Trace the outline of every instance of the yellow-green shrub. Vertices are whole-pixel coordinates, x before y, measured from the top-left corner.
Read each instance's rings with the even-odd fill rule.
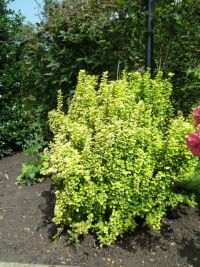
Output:
[[[122,80],[107,82],[107,74],[105,72],[99,85],[95,76],[86,75],[82,70],[79,75],[78,84],[67,115],[62,112],[63,101],[60,90],[58,97],[58,108],[49,113],[49,123],[54,135],[54,139],[48,151],[48,160],[43,163],[42,173],[48,175],[50,174],[58,186],[55,192],[56,201],[54,222],[62,229],[66,226],[72,238],[76,240],[79,235],[86,233],[90,230],[95,233],[102,244],[109,244],[125,232],[134,230],[137,224],[135,218],[139,216],[143,218],[155,229],[160,229],[160,222],[168,207],[174,207],[181,202],[191,205],[195,205],[194,198],[173,192],[174,186],[192,175],[197,165],[197,159],[192,156],[185,144],[185,136],[194,128],[180,115],[174,118],[170,98],[172,87],[170,81],[162,78],[162,73],[158,73],[155,79],[151,79],[149,73],[142,75],[137,72],[128,74],[124,73]]]

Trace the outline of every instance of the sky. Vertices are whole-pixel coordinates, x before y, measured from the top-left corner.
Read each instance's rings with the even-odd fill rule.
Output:
[[[37,15],[36,16],[37,12],[38,14],[37,7],[35,0],[14,0],[13,2],[9,4],[9,8],[13,9],[13,10],[17,11],[21,10],[22,15],[26,17],[25,20],[25,22],[29,22],[34,23],[39,22],[39,19]],[[42,7],[43,0],[37,0],[37,1]]]
[[[25,17],[25,22],[29,22],[34,23],[39,22],[39,19],[37,15],[35,14],[39,13],[37,11],[37,6],[35,2],[36,1],[42,6],[43,2],[43,0],[14,0],[10,5],[9,3],[9,7],[15,10],[16,11],[21,10],[22,16],[23,14],[26,18]],[[180,2],[182,0],[175,0],[176,2]]]

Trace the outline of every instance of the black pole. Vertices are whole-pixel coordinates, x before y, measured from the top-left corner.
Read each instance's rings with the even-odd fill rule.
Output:
[[[147,12],[146,29],[146,68],[150,68],[152,75],[153,69],[153,0],[147,0]]]

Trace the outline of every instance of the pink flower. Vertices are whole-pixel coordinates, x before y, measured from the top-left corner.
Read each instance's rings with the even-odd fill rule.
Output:
[[[200,157],[200,133],[198,132],[194,133],[190,133],[187,138],[186,141],[187,146],[189,149],[193,154],[194,155]]]
[[[196,107],[193,111],[193,117],[196,121],[195,126],[196,124],[196,126],[200,124],[200,106]]]

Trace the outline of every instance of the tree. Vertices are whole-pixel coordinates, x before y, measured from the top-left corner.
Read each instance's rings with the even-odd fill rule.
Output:
[[[144,14],[144,5],[140,6],[137,2],[129,1],[101,1],[101,5],[98,1],[90,1],[79,0],[75,1],[62,1],[62,3],[51,1],[51,8],[47,9],[46,20],[44,24],[44,31],[49,38],[46,43],[49,49],[49,55],[48,74],[52,79],[56,87],[67,88],[68,92],[73,89],[75,84],[77,75],[80,69],[86,69],[89,73],[99,74],[106,70],[109,71],[111,78],[119,78],[120,74],[123,69],[133,70],[143,68],[144,64],[144,25],[145,18]]]
[[[144,70],[145,46],[145,31],[146,9],[145,1],[139,0],[135,1],[125,0],[96,1],[92,0],[80,0],[72,1],[67,0],[63,1],[48,1],[46,12],[46,19],[43,28],[48,37],[47,44],[49,51],[47,70],[47,74],[50,80],[58,87],[67,88],[67,92],[74,88],[77,75],[80,69],[85,69],[90,73],[99,74],[106,70],[109,71],[111,79],[119,78],[122,70],[126,69],[130,71],[135,70]],[[173,0],[163,1],[155,1],[154,14],[154,38],[155,42],[154,47],[155,71],[162,70],[166,74],[171,71],[175,74],[173,79],[174,89],[174,104],[177,108],[181,108],[186,114],[190,112],[191,107],[191,103],[185,101],[183,95],[182,89],[186,83],[190,82],[186,76],[187,70],[198,66],[199,62],[198,58],[200,38],[199,33],[200,18],[199,13],[199,3],[195,0],[187,0],[177,1]]]
[[[199,30],[200,20],[200,7],[198,1],[192,0],[183,0],[181,1],[156,1],[154,18],[155,30],[155,47],[154,51],[155,55],[155,63],[156,69],[162,69],[166,73],[170,71],[175,74],[173,79],[174,91],[173,97],[175,106],[181,108],[185,115],[189,113],[194,102],[193,94],[197,95],[196,102],[200,96],[200,90],[190,91],[183,90],[186,84],[193,83],[193,79],[186,74],[189,69],[195,69],[200,64],[199,58],[200,28]]]
[[[23,85],[23,80],[25,76],[24,68],[22,66],[21,56],[23,43],[26,37],[22,38],[23,18],[20,13],[16,13],[8,8],[8,3],[12,1],[0,0],[0,76],[0,157],[11,154],[14,151],[18,150],[33,137],[32,128],[32,123],[28,112],[24,105],[24,101],[25,89]]]

